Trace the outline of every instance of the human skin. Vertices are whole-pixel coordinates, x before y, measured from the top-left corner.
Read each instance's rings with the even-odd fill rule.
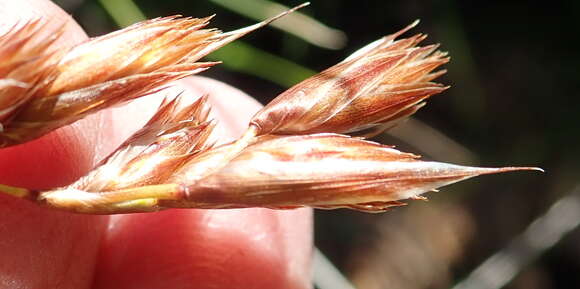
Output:
[[[0,288],[262,288],[309,288],[312,235],[311,210],[274,211],[265,209],[214,210],[171,210],[155,213],[109,216],[79,215],[42,208],[26,201],[0,195]],[[28,143],[0,150],[0,183],[38,189],[66,185],[88,172],[95,163],[110,152],[153,114],[162,96],[153,95],[124,106],[101,112]],[[204,93],[209,94],[214,116],[222,124],[216,131],[222,139],[234,139],[243,131],[251,115],[261,107],[257,102],[237,89],[207,78],[193,77],[176,84],[189,97],[194,98]],[[68,45],[82,41],[87,37],[79,26],[64,12],[50,1],[34,0],[0,0],[0,34],[17,22],[40,17],[51,20],[47,23],[55,28],[66,21],[66,32],[58,44]]]

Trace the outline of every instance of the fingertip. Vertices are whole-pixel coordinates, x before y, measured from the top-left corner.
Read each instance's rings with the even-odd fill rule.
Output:
[[[119,217],[103,243],[95,277],[95,288],[241,288],[310,288],[311,229],[311,211],[307,209],[280,212],[264,209],[220,210],[193,210],[172,210],[150,214],[125,215]]]
[[[92,275],[97,246],[106,226],[107,218],[100,216],[82,216],[49,210],[24,201],[6,196],[0,196],[0,251],[2,255],[0,265],[0,283],[15,288],[88,288]],[[44,189],[68,184],[87,172],[93,164],[94,148],[84,137],[78,127],[67,127],[34,141],[24,144],[0,150],[0,183],[38,189]],[[86,36],[80,27],[63,11],[50,1],[30,0],[15,1],[0,0],[0,34],[15,25],[40,17],[46,19],[47,26],[43,33],[52,33],[66,21],[65,30],[61,40],[54,45],[65,47],[84,40]]]
[[[207,94],[209,97],[209,103],[212,108],[211,118],[219,120],[218,127],[216,128],[217,134],[221,137],[220,142],[228,142],[236,139],[247,129],[249,122],[254,114],[263,107],[260,103],[250,96],[238,89],[219,81],[204,77],[198,76],[194,76],[181,81],[178,83],[192,95],[202,95]]]
[[[93,157],[91,143],[78,134],[75,128],[67,127],[30,142],[16,146],[0,150],[0,183],[39,189],[44,189],[68,184],[84,174],[93,164]],[[40,33],[52,34],[65,23],[64,32],[54,45],[65,47],[84,41],[87,37],[82,29],[67,13],[50,1],[34,0],[24,0],[20,1],[0,0],[0,35],[15,25],[20,25],[32,20],[41,19],[47,25]]]
[[[40,19],[44,21],[45,28],[43,32],[48,34],[53,33],[64,24],[64,31],[66,31],[56,45],[61,47],[65,47],[73,45],[85,40],[87,37],[83,30],[71,16],[51,1],[41,0],[21,0],[17,1],[9,0],[0,0],[0,31],[0,35],[4,33],[14,25],[24,23],[31,20]]]

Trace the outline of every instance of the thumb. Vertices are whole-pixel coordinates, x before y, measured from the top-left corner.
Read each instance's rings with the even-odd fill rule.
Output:
[[[89,288],[91,281],[99,242],[108,222],[108,217],[75,215],[41,208],[25,201],[5,196],[0,196],[0,251],[2,255],[0,265],[0,287],[21,288]],[[83,175],[101,158],[119,144],[130,131],[117,132],[111,124],[113,117],[111,111],[98,114],[58,130],[32,142],[0,150],[0,184],[4,184],[38,189],[66,185]],[[64,47],[83,41],[87,38],[81,28],[63,11],[50,1],[34,0],[0,0],[0,33],[4,33],[14,25],[34,19],[43,18],[47,26],[43,32],[50,33],[65,23],[65,33],[56,45]],[[139,114],[134,114],[133,123],[138,123]]]

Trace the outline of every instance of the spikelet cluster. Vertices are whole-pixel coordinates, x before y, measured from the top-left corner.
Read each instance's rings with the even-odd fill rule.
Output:
[[[286,209],[307,206],[324,209],[347,208],[369,212],[382,212],[393,206],[401,206],[403,199],[424,199],[421,194],[474,176],[518,170],[539,170],[531,167],[481,168],[422,161],[417,156],[363,139],[383,132],[417,111],[428,97],[448,88],[433,81],[446,71],[436,69],[450,60],[445,53],[437,51],[438,45],[418,46],[427,36],[420,34],[398,40],[396,39],[418,23],[414,24],[366,46],[338,64],[296,85],[280,95],[253,117],[242,137],[231,143],[214,147],[211,135],[215,122],[208,119],[209,108],[206,95],[190,105],[183,105],[180,96],[163,102],[151,120],[87,175],[69,186],[41,191],[33,191],[0,185],[0,191],[29,199],[50,207],[82,213],[106,214],[155,211],[170,208],[230,208],[259,207]],[[263,25],[269,21],[229,33],[204,28],[209,19],[169,17],[150,20],[89,41],[64,52],[50,51],[51,42],[59,36],[39,39],[40,23],[34,22],[13,30],[0,38],[0,57],[8,57],[12,60],[0,65],[0,139],[3,146],[27,141],[99,110],[161,89],[168,83],[208,68],[215,63],[198,63],[200,57],[236,38]]]
[[[439,45],[416,46],[427,37],[421,33],[405,39],[396,40],[396,38],[415,26],[418,22],[414,23],[392,35],[387,36],[368,45],[338,64],[285,91],[253,118],[252,124],[259,128],[259,134],[303,134],[323,132],[332,132],[373,136],[393,126],[399,121],[414,113],[422,106],[421,102],[430,96],[441,92],[447,88],[440,84],[431,81],[445,73],[445,70],[433,72],[439,66],[449,61],[447,54],[436,50]]]
[[[62,31],[48,34],[41,20],[25,23],[21,27],[16,26],[0,37],[0,57],[3,61],[0,65],[0,148],[32,140],[58,128],[76,121],[90,114],[160,90],[173,81],[198,73],[211,67],[216,62],[197,62],[204,56],[232,41],[294,10],[293,9],[258,24],[227,33],[205,28],[211,17],[197,18],[174,16],[148,20],[100,37],[93,38],[76,46],[55,48],[51,45],[58,40]]]

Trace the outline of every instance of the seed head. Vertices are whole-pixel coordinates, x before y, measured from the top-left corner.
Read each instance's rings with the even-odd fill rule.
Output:
[[[3,130],[3,126],[7,124],[21,106],[30,99],[38,87],[37,84],[45,77],[49,75],[52,68],[53,54],[55,54],[48,51],[51,46],[61,33],[60,30],[53,34],[48,36],[40,36],[43,28],[39,20],[26,23],[20,28],[15,26],[8,30],[4,35],[0,36],[0,80],[0,134]]]
[[[373,212],[378,212],[394,205],[400,205],[399,200],[419,197],[422,193],[478,175],[530,169],[534,168],[481,168],[461,166],[443,163],[420,161],[417,156],[399,151],[384,145],[342,135],[330,134],[315,134],[300,136],[272,136],[262,137],[244,150],[219,170],[209,176],[199,180],[180,179],[187,185],[187,202],[198,207],[214,208],[231,207],[251,207],[288,208],[300,206],[307,206],[326,209],[344,207]],[[217,149],[215,153],[223,153],[227,146]]]
[[[179,108],[183,98],[177,97],[170,101],[164,101],[157,112],[146,125],[127,140],[112,154],[106,158],[90,173],[68,187],[87,191],[98,192],[117,190],[164,183],[174,172],[179,167],[197,154],[210,148],[212,145],[208,140],[214,126],[213,122],[207,121],[209,110],[206,95],[192,104]]]
[[[431,45],[423,47],[416,47],[427,35],[418,34],[408,38],[395,41],[394,39],[416,25],[416,22],[396,33],[385,37],[361,49],[342,62],[294,86],[280,95],[254,116],[251,123],[258,128],[258,134],[305,134],[327,132],[372,136],[393,126],[396,122],[413,113],[421,107],[421,102],[430,96],[447,89],[440,84],[431,81],[446,71],[431,72],[449,60],[443,52],[435,51],[439,45]]]
[[[419,109],[425,99],[447,88],[431,81],[445,72],[433,70],[450,60],[433,45],[417,47],[426,36],[419,34],[400,40],[394,40],[415,25],[415,23],[394,34],[387,36],[363,48],[340,63],[284,92],[255,115],[242,137],[232,143],[214,147],[209,138],[215,123],[207,119],[209,110],[204,97],[189,105],[182,104],[181,96],[164,101],[151,120],[87,175],[71,185],[40,192],[0,184],[0,191],[17,197],[29,199],[54,208],[83,213],[102,214],[155,211],[170,208],[230,208],[259,207],[286,209],[307,206],[326,209],[347,208],[371,212],[381,212],[391,207],[405,204],[399,200],[424,198],[421,194],[449,184],[479,175],[521,170],[542,170],[531,167],[481,168],[423,161],[414,155],[401,152],[390,147],[343,134],[352,134],[368,137],[387,129]],[[37,22],[31,22],[0,37],[0,57],[7,56],[10,60],[0,65],[0,147],[32,139],[96,111],[161,89],[169,82],[205,69],[215,63],[198,63],[199,58],[276,18],[239,30],[227,33],[205,28],[209,19],[169,17],[150,20],[87,42],[63,52],[50,50],[51,44],[59,35],[42,38],[39,33],[43,26]]]
[[[23,24],[21,28],[15,28],[0,36],[0,60],[0,147],[10,146],[37,138],[55,129],[81,119],[87,115],[163,89],[170,82],[195,74],[212,66],[217,62],[196,62],[202,57],[230,42],[275,20],[303,6],[302,5],[257,24],[231,32],[223,33],[218,30],[205,28],[211,17],[201,19],[177,16],[152,19],[100,37],[93,38],[76,46],[56,49],[50,45],[57,40],[62,31],[55,33],[40,33],[45,27],[39,20]]]

